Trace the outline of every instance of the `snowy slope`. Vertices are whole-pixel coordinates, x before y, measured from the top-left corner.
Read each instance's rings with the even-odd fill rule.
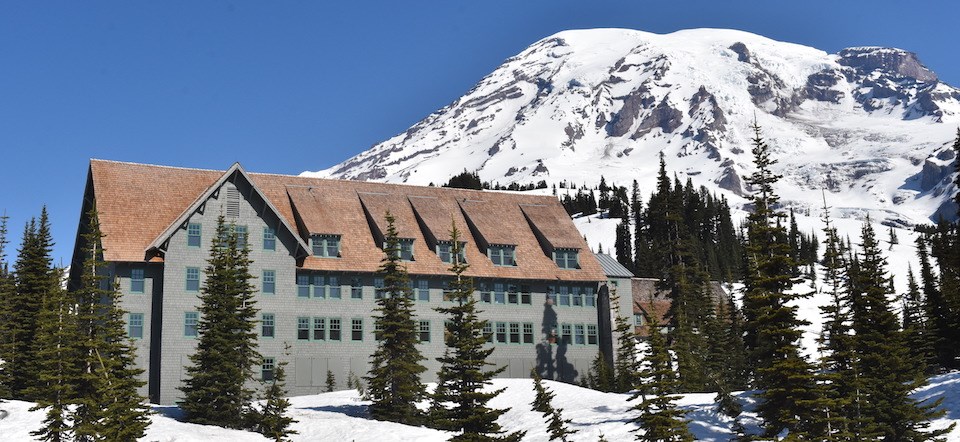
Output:
[[[460,98],[396,136],[329,169],[304,175],[422,184],[442,182],[463,169],[477,170],[483,180],[505,183],[540,181],[597,184],[600,175],[623,186],[637,179],[644,190],[653,189],[657,152],[665,151],[669,168],[682,178],[726,192],[734,206],[743,204],[744,178],[752,169],[749,143],[754,117],[780,160],[778,170],[785,175],[784,203],[801,208],[820,206],[820,188],[829,191],[832,206],[844,209],[844,216],[861,218],[868,212],[877,220],[900,224],[924,222],[934,215],[951,192],[952,151],[948,148],[960,119],[960,91],[940,82],[912,53],[897,49],[868,47],[850,48],[833,54],[740,31],[699,28],[662,35],[622,29],[564,31],[539,41],[501,65]],[[944,207],[943,214],[953,216],[953,209]]]
[[[292,398],[292,414],[299,422],[292,427],[299,432],[291,438],[295,441],[378,441],[442,441],[449,438],[450,433],[398,424],[374,421],[366,418],[366,402],[361,400],[355,391],[341,391]],[[596,441],[602,433],[610,441],[633,440],[634,433],[629,432],[636,426],[628,421],[636,414],[629,409],[636,402],[628,402],[629,394],[604,393],[552,381],[545,381],[546,386],[556,393],[555,406],[563,409],[564,418],[572,420],[571,428],[578,430],[569,440],[574,441]],[[545,425],[539,413],[532,412],[528,407],[534,396],[531,379],[499,379],[494,381],[492,388],[507,388],[490,403],[495,408],[512,408],[498,420],[506,431],[527,430],[526,442],[546,442],[548,438]],[[169,442],[238,442],[267,440],[258,434],[215,427],[181,423],[167,416],[177,416],[177,409],[170,407],[157,407],[145,440]],[[713,394],[689,394],[681,396],[678,403],[688,410],[689,426],[697,441],[727,441],[731,433],[732,420],[713,411]],[[0,421],[0,430],[3,440],[18,441],[34,440],[28,434],[40,426],[42,411],[27,411],[34,404],[18,401],[0,403],[0,408],[11,414]],[[944,397],[948,414],[932,424],[939,429],[960,419],[960,378],[960,372],[931,378],[931,384],[914,394],[919,399]],[[748,405],[742,419],[748,430],[757,431],[757,420],[753,413],[749,393],[739,395]],[[960,429],[956,429],[947,437],[950,442],[960,442]]]

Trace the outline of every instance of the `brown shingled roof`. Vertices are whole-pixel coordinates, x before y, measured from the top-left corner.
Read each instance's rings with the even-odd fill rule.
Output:
[[[583,242],[579,240],[580,234],[572,223],[564,221],[570,218],[560,205],[536,205],[524,204],[519,206],[526,217],[536,230],[552,248],[580,248]]]
[[[411,274],[445,274],[449,265],[442,262],[427,245],[426,237],[414,213],[415,208],[423,219],[425,228],[439,239],[447,238],[451,216],[463,233],[470,276],[479,277],[572,281],[599,281],[605,278],[601,267],[565,213],[556,197],[524,194],[323,179],[270,174],[248,173],[249,177],[289,225],[308,230],[298,234],[304,239],[311,233],[341,234],[341,258],[306,257],[302,265],[306,269],[336,271],[375,272],[383,255],[366,219],[361,199],[374,216],[388,207],[397,216],[401,237],[414,238],[415,261],[406,263]],[[221,176],[224,172],[91,160],[91,170],[104,238],[104,245],[108,252],[106,259],[113,261],[143,261],[148,245]],[[557,239],[584,251],[580,256],[581,269],[560,269],[544,252],[524,216],[519,205],[556,206],[548,210],[563,214],[569,228]],[[466,226],[466,220],[457,206],[466,204],[471,209],[463,209],[490,243],[516,245],[517,267],[497,267],[492,264]],[[436,206],[427,209],[428,198],[436,198]],[[294,210],[300,215],[302,225],[297,225]]]

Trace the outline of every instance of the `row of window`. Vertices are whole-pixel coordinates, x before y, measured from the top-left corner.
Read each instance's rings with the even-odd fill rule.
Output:
[[[187,246],[195,248],[201,247],[202,241],[202,225],[199,223],[189,223],[187,226]],[[274,228],[268,227],[264,227],[262,237],[263,250],[272,251],[276,251],[276,232]],[[231,232],[236,234],[238,243],[241,247],[247,245],[248,241],[248,230],[246,225],[229,225]]]

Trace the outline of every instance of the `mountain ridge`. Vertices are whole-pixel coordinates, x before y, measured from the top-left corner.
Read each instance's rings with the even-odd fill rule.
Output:
[[[600,175],[623,186],[637,178],[643,190],[652,188],[657,152],[665,152],[669,169],[728,196],[734,206],[746,203],[744,177],[752,171],[749,140],[754,117],[780,161],[777,171],[783,174],[783,204],[804,209],[822,205],[818,189],[825,189],[843,216],[862,217],[868,214],[894,225],[907,225],[956,214],[948,195],[953,195],[951,142],[960,119],[960,90],[943,83],[911,52],[902,49],[865,46],[846,48],[835,54],[797,44],[780,42],[740,30],[696,29],[660,34],[623,29],[564,30],[537,42],[507,60],[457,100],[431,114],[403,132],[331,168],[305,175],[421,184],[440,183],[464,169],[476,170],[483,180],[503,183],[541,181],[596,185]]]

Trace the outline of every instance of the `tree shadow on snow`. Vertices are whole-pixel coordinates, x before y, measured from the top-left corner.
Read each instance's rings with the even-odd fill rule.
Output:
[[[367,405],[332,405],[328,406],[306,407],[298,407],[298,409],[306,410],[327,412],[343,414],[347,416],[361,418],[369,418],[368,407]]]

